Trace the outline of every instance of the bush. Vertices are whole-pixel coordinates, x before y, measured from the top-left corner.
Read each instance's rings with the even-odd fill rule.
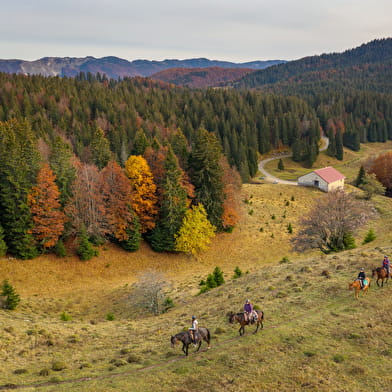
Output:
[[[344,233],[343,241],[345,249],[352,249],[356,248],[355,239],[351,233],[346,233],[345,235]]]
[[[66,249],[62,240],[59,240],[56,244],[54,248],[54,253],[59,257],[66,257],[67,255]]]
[[[20,297],[16,292],[12,285],[7,281],[9,280],[4,280],[2,284],[2,288],[1,295],[2,296],[6,297],[4,307],[6,309],[13,310],[16,308],[20,301]]]
[[[72,319],[72,317],[68,314],[65,312],[64,312],[60,315],[60,319],[63,321],[71,321]]]
[[[108,321],[112,321],[116,319],[115,318],[114,314],[110,313],[109,312],[106,316],[106,320]]]
[[[216,283],[216,286],[219,286],[225,283],[222,270],[217,266],[214,270],[213,272],[213,276]]]
[[[284,256],[279,262],[280,264],[289,263],[290,261],[288,257],[286,256]]]
[[[165,308],[165,310],[167,310],[174,307],[174,302],[170,297],[166,297],[166,298],[163,303],[163,305]]]
[[[198,294],[202,294],[211,289],[221,285],[225,283],[222,270],[217,266],[214,270],[213,273],[208,275],[205,284],[201,285],[202,281],[198,285],[202,287],[201,288]]]
[[[79,236],[79,244],[77,249],[77,253],[81,260],[84,261],[90,260],[93,257],[98,255],[98,250],[94,249],[87,236],[87,234],[84,228],[83,227]]]
[[[52,367],[51,367],[53,371],[60,371],[66,369],[67,367],[64,362],[60,361],[56,361],[52,363]]]
[[[234,273],[233,278],[235,279],[240,277],[244,274],[243,273],[238,266],[234,269]]]
[[[376,236],[373,229],[369,229],[369,230],[366,235],[363,241],[363,245],[364,244],[374,241],[376,238]]]
[[[333,356],[332,359],[335,363],[340,363],[344,362],[344,356],[340,354],[337,354]]]
[[[293,232],[293,228],[290,222],[287,226],[287,230],[289,234],[292,234]]]

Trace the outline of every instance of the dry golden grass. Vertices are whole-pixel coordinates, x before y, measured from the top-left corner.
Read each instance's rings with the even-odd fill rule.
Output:
[[[291,223],[296,232],[298,220],[324,194],[313,189],[280,185],[264,184],[259,185],[243,185],[241,222],[232,234],[220,234],[210,249],[196,260],[180,255],[156,254],[145,245],[137,253],[127,253],[114,246],[107,245],[101,248],[99,257],[84,263],[72,256],[64,259],[48,256],[28,261],[0,260],[0,276],[10,280],[22,297],[21,305],[14,312],[0,311],[0,351],[4,362],[0,370],[0,383],[29,384],[92,377],[92,380],[53,385],[41,389],[51,391],[143,391],[147,390],[178,391],[208,390],[213,391],[300,391],[304,389],[322,391],[360,391],[363,385],[368,390],[386,391],[382,374],[376,375],[377,368],[389,369],[391,337],[384,334],[391,322],[390,312],[384,312],[392,306],[391,286],[380,290],[373,286],[368,296],[355,303],[352,293],[347,291],[347,283],[355,277],[360,266],[367,269],[380,264],[383,253],[392,254],[392,199],[376,196],[375,201],[381,215],[358,234],[357,241],[359,245],[370,226],[376,231],[377,240],[355,250],[327,256],[315,252],[299,255],[291,252],[286,224]],[[157,318],[141,312],[133,304],[130,286],[141,272],[150,268],[164,272],[175,284],[170,294],[177,306]],[[190,314],[197,314],[201,323],[209,327],[214,337],[212,350],[182,359],[179,346],[174,352],[169,345],[169,336],[187,326]],[[229,340],[238,335],[237,328],[227,324],[226,312],[239,310],[247,296],[266,312],[266,329],[256,336],[247,335],[241,340]],[[199,280],[211,272],[217,264],[224,271],[227,284],[197,297]],[[250,273],[236,280],[230,279],[236,265]],[[67,367],[60,371],[51,370],[54,361],[62,361]],[[69,321],[61,321],[60,316],[64,311],[73,318]],[[283,256],[288,256],[292,263],[279,264]],[[344,357],[341,364],[330,358],[335,355]],[[108,313],[115,315],[115,321],[105,320]],[[329,271],[329,279],[322,275],[323,270]],[[49,375],[38,375],[44,369],[48,370]],[[248,385],[249,373],[255,384]],[[124,375],[112,377],[116,372]],[[158,368],[148,369],[151,364]]]
[[[385,143],[373,143],[361,144],[361,149],[357,153],[344,147],[344,157],[343,161],[340,161],[327,155],[325,151],[320,153],[312,168],[308,168],[304,167],[299,163],[293,161],[289,158],[284,158],[283,162],[286,170],[281,171],[277,169],[278,162],[277,160],[267,163],[265,169],[275,176],[287,180],[295,180],[299,177],[315,169],[328,166],[332,166],[338,170],[346,176],[346,182],[352,182],[357,176],[360,165],[364,163],[368,158],[376,156],[387,151],[392,150],[392,141],[388,141]]]

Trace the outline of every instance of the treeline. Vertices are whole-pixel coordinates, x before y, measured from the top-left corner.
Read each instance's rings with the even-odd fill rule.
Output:
[[[160,143],[167,142],[175,147],[177,136],[185,137],[188,147],[192,149],[198,129],[205,128],[216,136],[230,165],[238,169],[245,182],[257,172],[257,153],[265,153],[271,149],[296,144],[299,148],[298,159],[312,162],[320,134],[320,125],[315,111],[302,99],[250,92],[241,92],[223,89],[193,90],[171,87],[165,84],[141,78],[127,79],[120,81],[109,80],[102,75],[80,74],[75,79],[67,78],[0,74],[0,121],[28,119],[34,135],[49,145],[60,135],[69,141],[73,151],[82,162],[95,163],[98,159],[95,140],[97,127],[102,130],[116,161],[123,166],[129,155],[134,153],[138,133],[142,133],[150,142],[156,137]],[[186,161],[179,156],[183,169]]]
[[[323,129],[330,139],[329,154],[343,160],[343,145],[356,151],[360,149],[360,143],[371,142],[384,142],[392,139],[392,95],[390,94],[392,86],[392,39],[377,40],[340,54],[329,54],[309,57],[273,67],[247,75],[238,83],[237,87],[258,89],[266,93],[278,94],[301,97],[307,101],[316,112]]]
[[[204,129],[196,131],[192,151],[188,149],[185,138],[178,137],[173,148],[169,143],[161,144],[155,137],[150,144],[141,131],[134,147],[138,149],[137,154],[128,156],[122,168],[116,161],[102,130],[97,129],[92,148],[95,163],[82,161],[76,157],[68,141],[57,135],[50,144],[37,137],[28,121],[11,120],[0,124],[0,255],[7,253],[23,259],[34,258],[37,254],[49,251],[64,255],[64,240],[77,238],[77,252],[83,260],[96,254],[91,245],[111,241],[130,251],[137,250],[143,237],[155,251],[177,251],[193,254],[205,248],[216,231],[230,231],[238,221],[239,201],[241,182],[238,172],[229,165],[215,136]],[[179,151],[182,159],[187,155],[187,167],[184,171],[174,150]]]

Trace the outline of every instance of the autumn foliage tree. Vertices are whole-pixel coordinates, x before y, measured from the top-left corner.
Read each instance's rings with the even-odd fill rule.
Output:
[[[119,165],[114,161],[110,161],[106,167],[102,171],[100,177],[101,184],[100,189],[105,206],[105,217],[109,235],[118,241],[124,241],[128,239],[129,235],[127,230],[132,224],[134,214],[131,208],[131,184]]]
[[[374,160],[368,172],[370,173],[374,173],[383,186],[387,189],[387,194],[392,193],[392,150],[383,154],[381,154],[376,158]]]
[[[132,191],[131,206],[139,218],[142,234],[154,228],[155,224],[155,218],[158,212],[157,203],[156,188],[151,171],[147,162],[146,159],[139,155],[137,156],[131,155],[125,163],[125,173],[129,180],[131,185]]]
[[[224,197],[222,221],[224,230],[229,230],[233,228],[238,221],[239,220],[241,187],[242,183],[241,178],[237,170],[229,165],[226,158],[222,156],[220,163],[223,169]]]
[[[55,181],[55,176],[48,164],[44,164],[38,173],[37,180],[37,185],[33,186],[28,196],[28,205],[30,209],[33,221],[33,226],[31,231],[35,239],[42,248],[50,248],[54,246],[64,231],[64,225],[66,217],[64,213],[60,210],[59,191],[58,187]]]
[[[314,208],[300,222],[301,228],[298,232],[297,236],[292,240],[296,251],[303,251],[308,249],[317,248],[326,253],[352,248],[353,232],[368,221],[375,213],[374,208],[368,203],[363,200],[358,200],[351,194],[338,190],[327,194],[319,200]]]
[[[176,240],[175,251],[182,252],[194,256],[207,249],[212,239],[215,235],[216,228],[211,224],[207,218],[207,214],[203,206],[200,204],[193,207],[187,211],[183,220],[182,225],[177,235],[175,236]]]
[[[65,210],[66,213],[70,219],[71,225],[71,234],[79,234],[83,225],[89,237],[104,237],[108,230],[106,223],[105,210],[105,205],[103,197],[100,191],[100,185],[101,185],[99,173],[97,167],[93,165],[85,164],[77,162],[77,174],[72,187],[72,197]]]

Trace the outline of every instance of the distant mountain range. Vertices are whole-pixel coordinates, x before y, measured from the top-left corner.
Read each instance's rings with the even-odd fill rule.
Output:
[[[180,60],[175,59],[159,61],[141,60],[128,61],[123,59],[111,56],[111,57],[96,58],[92,57],[77,58],[67,57],[62,58],[58,57],[46,57],[35,61],[13,60],[0,60],[0,72],[23,74],[37,74],[45,76],[67,76],[72,77],[81,72],[85,72],[106,74],[107,77],[116,79],[125,77],[142,76],[147,77],[155,73],[172,68],[206,68],[210,67],[233,68],[245,68],[253,70],[258,70],[267,68],[267,67],[286,62],[282,60],[260,61],[255,61],[243,63],[236,63],[224,61],[212,60],[203,58]]]
[[[159,80],[167,83],[194,88],[219,87],[228,85],[250,73],[255,71],[254,69],[244,68],[233,68],[211,67],[206,68],[172,68],[158,72],[149,76],[152,79]]]

